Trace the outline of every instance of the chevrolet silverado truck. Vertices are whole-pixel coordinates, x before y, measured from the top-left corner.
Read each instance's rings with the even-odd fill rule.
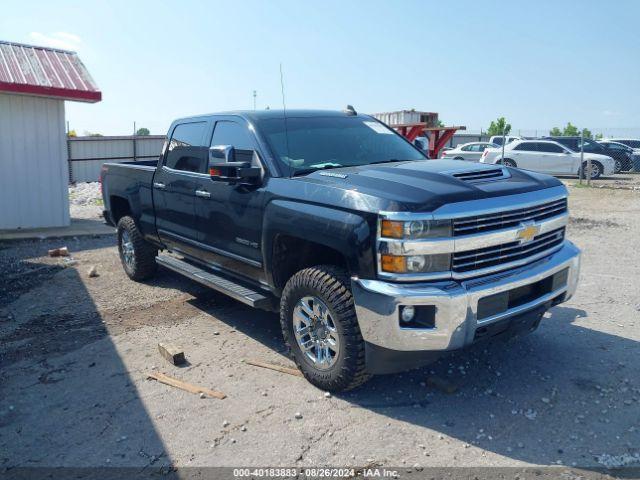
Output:
[[[500,165],[487,165],[451,160],[428,160],[423,152],[380,121],[349,109],[345,111],[291,111],[233,112],[183,118],[172,123],[158,162],[112,163],[104,165],[101,176],[106,219],[117,227],[118,250],[125,272],[134,281],[152,278],[159,265],[255,307],[278,312],[284,339],[293,360],[311,383],[329,392],[355,388],[374,374],[391,373],[425,365],[446,353],[492,337],[517,335],[536,330],[545,311],[573,296],[579,278],[580,250],[564,237],[568,218],[567,189],[554,177]]]

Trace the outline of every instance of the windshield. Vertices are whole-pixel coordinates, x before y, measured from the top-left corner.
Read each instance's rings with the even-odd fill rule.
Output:
[[[285,123],[284,118],[261,119],[258,123],[259,130],[280,162],[284,164],[291,175],[309,173],[321,169],[356,166],[377,163],[400,161],[427,160],[426,156],[387,127],[374,120],[360,117],[287,117],[286,122],[287,131],[285,136]]]

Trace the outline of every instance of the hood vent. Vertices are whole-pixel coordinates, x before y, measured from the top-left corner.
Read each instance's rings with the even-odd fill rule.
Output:
[[[510,175],[502,168],[495,168],[493,169],[487,169],[472,171],[468,171],[452,173],[452,176],[468,183],[475,183],[499,180],[506,178]]]

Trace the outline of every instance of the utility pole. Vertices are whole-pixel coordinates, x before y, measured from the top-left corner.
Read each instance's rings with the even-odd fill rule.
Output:
[[[255,90],[253,90],[253,109],[255,112],[256,108],[256,103],[257,91]]]
[[[504,163],[504,159],[505,145],[506,142],[505,139],[506,125],[506,121],[504,127],[503,125],[502,138],[502,148],[501,163],[505,164]]]

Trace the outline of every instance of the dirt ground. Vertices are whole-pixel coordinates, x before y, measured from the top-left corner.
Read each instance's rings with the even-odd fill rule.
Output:
[[[378,465],[389,466],[489,466],[564,465],[590,468],[640,464],[640,191],[617,189],[585,189],[571,186],[569,236],[584,252],[580,289],[571,301],[549,311],[537,332],[517,341],[481,345],[441,360],[433,366],[403,374],[377,377],[353,393],[329,396],[300,378],[241,363],[244,358],[292,366],[284,356],[277,315],[254,310],[166,271],[143,285],[129,281],[121,268],[113,236],[6,243],[0,245],[0,471],[20,466],[134,466],[138,467]],[[226,393],[225,400],[200,397],[146,378],[149,372],[160,372]],[[183,346],[189,363],[185,367],[172,367],[157,353],[159,340]],[[425,386],[427,377],[434,375],[458,387],[450,394]],[[72,258],[48,258],[47,249],[67,244]],[[96,265],[99,277],[89,278],[88,269]]]

